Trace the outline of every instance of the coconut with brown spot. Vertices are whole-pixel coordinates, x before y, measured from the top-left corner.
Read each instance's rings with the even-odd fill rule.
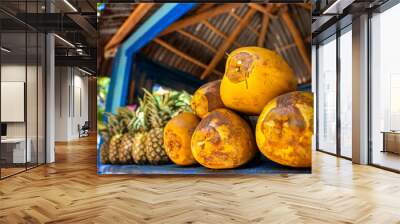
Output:
[[[196,115],[200,117],[200,118],[204,118],[207,114],[208,113],[218,108],[223,108],[224,106],[220,96],[220,88],[221,80],[217,80],[205,84],[200,87],[194,94],[192,98],[191,105],[192,108]]]
[[[192,137],[191,144],[192,153],[195,159],[202,165],[208,168],[215,169],[223,169],[234,168],[243,165],[253,158],[257,150],[253,133],[248,123],[238,115],[230,110],[223,108],[219,108],[209,113],[198,125]]]
[[[261,152],[269,159],[280,164],[293,167],[311,167],[311,144],[313,132],[313,95],[309,92],[296,91],[279,96],[275,98],[266,105],[258,120],[256,128],[256,138],[257,144]]]
[[[297,79],[292,70],[282,57],[270,50],[258,47],[243,47],[235,50],[229,54],[226,64],[225,73],[220,86],[220,93],[223,104],[227,107],[240,112],[251,115],[259,115],[266,104],[275,97],[288,92],[296,90],[297,83]]]
[[[184,166],[196,164],[196,161],[193,156],[191,150],[191,139],[194,131],[200,120],[197,116],[192,113],[188,112],[183,112],[171,119],[166,125],[164,129],[164,148],[168,156],[175,164]]]

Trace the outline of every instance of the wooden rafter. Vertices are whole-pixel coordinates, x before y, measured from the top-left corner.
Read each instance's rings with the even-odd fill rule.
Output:
[[[305,47],[304,41],[303,40],[301,34],[290,16],[288,12],[287,7],[285,7],[281,16],[293,38],[295,43],[304,62],[307,68],[309,75],[311,72],[311,65],[309,55]]]
[[[184,58],[186,60],[200,67],[205,68],[208,66],[198,60],[177,49],[171,45],[164,41],[159,38],[155,38],[154,41],[156,43],[169,50],[180,57]]]
[[[158,44],[167,49],[178,56],[200,67],[206,69],[207,67],[207,65],[196,59],[179,50],[171,45],[164,41],[159,38],[155,38],[153,41]],[[212,71],[221,76],[222,73],[218,71],[214,70]]]
[[[267,11],[266,12],[265,7],[264,7],[260,4],[254,3],[248,3],[248,5],[249,7],[254,9],[266,15],[271,19],[277,17],[270,12],[272,11]],[[279,5],[275,3],[268,3],[265,5],[267,5],[266,7],[269,7],[271,10],[273,7],[274,6]]]
[[[263,15],[262,27],[261,28],[260,34],[257,45],[260,47],[264,47],[265,40],[268,29],[269,22],[269,18],[268,14],[267,14],[269,12],[270,8],[270,5],[267,5],[264,9],[267,13],[265,13]]]
[[[131,33],[134,28],[139,22],[147,13],[152,7],[153,7],[154,3],[141,3],[134,9],[130,15],[120,27],[116,33],[106,45],[105,47],[105,51],[107,51],[113,48],[118,45]]]
[[[257,30],[257,29],[250,25],[248,25],[247,28],[256,35],[259,36],[260,34]],[[233,12],[230,12],[229,16],[230,15],[235,19],[238,21],[242,20],[242,18]]]
[[[216,34],[226,39],[227,37],[227,35],[208,22],[208,21],[205,20],[201,22]]]
[[[225,39],[229,38],[228,37],[227,35],[218,29],[207,21],[205,20],[206,21],[202,21],[202,25],[203,24],[212,31],[216,34]],[[242,46],[239,43],[235,42],[232,44],[238,47]]]
[[[195,10],[195,14],[201,13],[208,10],[214,6],[215,6],[215,3],[203,3],[205,4],[201,4],[201,6],[200,6]]]
[[[195,36],[192,34],[183,30],[178,30],[177,32],[201,44],[212,51],[215,52],[218,50],[205,41],[196,36]]]
[[[250,9],[239,23],[232,33],[230,35],[224,42],[218,50],[214,57],[200,77],[201,79],[205,79],[214,69],[222,58],[224,57],[225,53],[244,28],[247,26],[253,16],[255,12],[255,9]]]
[[[265,9],[262,5],[255,3],[249,3],[248,6],[262,13],[265,13]]]
[[[165,35],[183,28],[194,24],[199,23],[204,20],[209,19],[216,16],[230,11],[233,9],[241,6],[241,4],[237,4],[231,3],[233,4],[226,4],[212,8],[206,11],[199,14],[194,15],[187,18],[185,18],[176,22],[170,26],[160,34],[160,36]]]

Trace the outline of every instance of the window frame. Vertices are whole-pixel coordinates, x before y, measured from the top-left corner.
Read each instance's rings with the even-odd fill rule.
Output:
[[[352,32],[352,23],[347,24],[347,25],[326,38],[320,41],[316,45],[316,51],[315,55],[316,61],[316,88],[315,92],[316,96],[316,110],[315,108],[316,114],[316,151],[322,152],[331,155],[346,159],[351,161],[352,158],[342,155],[341,150],[341,130],[340,107],[341,99],[340,94],[341,69],[340,64],[340,37],[348,32]],[[336,41],[336,101],[336,153],[328,152],[328,151],[320,148],[319,145],[319,99],[320,95],[319,90],[319,76],[320,78],[319,69],[319,53],[318,49],[322,43],[330,42],[331,41]]]
[[[372,120],[372,115],[373,117],[372,108],[372,95],[373,91],[372,84],[372,39],[373,41],[372,34],[372,22],[373,14],[379,14],[383,13],[388,10],[397,5],[400,4],[399,0],[389,0],[378,7],[368,11],[368,26],[367,37],[368,41],[367,45],[368,45],[367,61],[368,66],[367,70],[368,86],[368,109],[367,113],[368,121],[368,150],[367,154],[368,158],[367,159],[368,165],[385,170],[397,173],[400,173],[400,170],[377,164],[373,162],[373,143]]]

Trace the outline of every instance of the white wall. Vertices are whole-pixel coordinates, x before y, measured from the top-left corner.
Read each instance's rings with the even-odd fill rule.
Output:
[[[24,122],[6,122],[7,126],[7,137],[12,138],[25,138],[25,134],[29,140],[30,146],[32,153],[32,161],[36,163],[36,158],[39,158],[39,163],[44,163],[44,133],[45,135],[44,127],[45,123],[44,118],[44,92],[43,85],[44,87],[43,79],[44,75],[41,66],[38,67],[29,65],[27,67],[23,64],[14,63],[12,64],[3,64],[1,67],[1,81],[17,81],[26,83],[26,89],[27,93],[26,98],[26,107],[22,108],[22,110],[26,110],[27,120]],[[1,108],[1,110],[8,110],[11,108]],[[40,153],[38,157],[36,153]],[[27,75],[27,82],[25,79]]]
[[[84,73],[80,72],[78,69],[70,67],[56,67],[55,75],[56,77],[55,87],[56,85],[55,98],[55,141],[67,141],[79,138],[78,125],[83,125],[85,121],[88,121],[88,78],[84,76]]]
[[[83,76],[84,74],[77,70],[75,70],[74,81],[74,87],[75,85],[74,92],[74,105],[73,111],[75,111],[75,113],[73,113],[72,127],[72,135],[74,136],[78,136],[78,130],[77,128],[78,124],[83,125],[85,121],[88,121],[88,78]],[[78,71],[79,73],[77,76],[76,73]]]
[[[7,65],[2,65],[1,68],[1,80],[4,81],[18,81],[25,82],[25,65],[11,64]],[[15,123],[7,123],[7,137],[25,137],[25,123],[23,122],[19,122]],[[1,108],[2,110],[6,110],[6,108]]]
[[[68,94],[69,90],[68,90],[70,83],[70,77],[67,75],[69,70],[67,67],[56,67],[55,70],[55,141],[68,141],[68,123],[69,111],[68,113],[69,106],[68,102],[69,98]]]
[[[36,122],[37,118],[36,109],[37,104],[36,85],[36,66],[29,66],[25,67],[25,65],[13,64],[5,64],[1,66],[1,81],[11,81],[26,82],[25,78],[26,72],[26,68],[28,73],[27,101],[27,109],[28,131],[28,138],[29,134],[34,132],[36,137]],[[12,122],[7,124],[7,133],[8,137],[25,137],[25,122]],[[2,108],[2,110],[7,110],[7,108]],[[31,126],[33,131],[30,131],[30,127]]]

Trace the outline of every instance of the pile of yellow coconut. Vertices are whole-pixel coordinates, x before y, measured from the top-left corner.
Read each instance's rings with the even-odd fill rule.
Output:
[[[238,167],[250,161],[256,156],[261,156],[258,151],[274,162],[291,167],[311,167],[311,145],[313,130],[313,95],[309,92],[295,91],[297,86],[297,79],[293,71],[284,59],[271,50],[257,47],[245,47],[234,50],[229,56],[226,63],[225,73],[222,80],[212,81],[202,86],[194,93],[191,104],[194,113],[184,112],[169,121],[164,130],[164,147],[168,156],[175,164],[185,166],[198,163],[208,168],[215,169],[226,169]],[[258,116],[255,131],[250,126],[248,116]]]

